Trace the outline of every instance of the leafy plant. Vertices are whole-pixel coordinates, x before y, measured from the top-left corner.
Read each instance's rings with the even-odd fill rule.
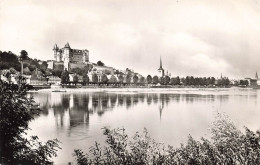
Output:
[[[33,117],[39,113],[32,109],[33,103],[34,102],[32,97],[28,97],[26,93],[28,89],[28,85],[22,83],[18,86],[19,85],[10,84],[1,80],[0,81],[0,139],[0,163],[7,164],[52,164],[51,158],[54,156],[58,156],[56,154],[57,149],[59,149],[58,140],[56,139],[47,141],[46,143],[39,142],[37,136],[33,136],[28,140],[24,135],[28,129],[28,123],[35,118]]]
[[[254,132],[245,127],[245,133],[241,132],[225,115],[217,114],[216,119],[211,128],[212,137],[210,139],[202,138],[198,141],[193,138],[189,135],[187,142],[185,144],[181,144],[181,147],[177,148],[170,146],[166,148],[164,144],[158,143],[149,136],[146,128],[141,135],[138,131],[130,141],[124,129],[116,129],[104,128],[104,135],[106,135],[106,144],[103,148],[97,143],[90,149],[89,154],[84,154],[84,151],[78,149],[74,151],[74,155],[77,165],[94,164],[150,164],[178,164],[203,165],[228,164],[235,165],[239,164],[254,165],[260,163],[260,131]]]

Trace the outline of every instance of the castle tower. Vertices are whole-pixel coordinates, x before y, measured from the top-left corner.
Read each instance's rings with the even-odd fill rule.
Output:
[[[83,62],[89,62],[89,52],[86,48],[84,51],[83,49]]]
[[[71,49],[69,43],[67,42],[64,48],[64,69],[70,70],[69,69],[70,55],[70,51]]]
[[[62,50],[60,50],[62,49],[58,50],[57,55],[57,60],[55,61],[60,62],[62,61]]]
[[[162,61],[160,56],[160,66],[158,70],[160,78],[161,77],[165,76],[164,75],[164,69],[162,67]]]
[[[59,49],[56,43],[55,44],[53,48],[54,54],[54,60],[57,61],[57,54]]]

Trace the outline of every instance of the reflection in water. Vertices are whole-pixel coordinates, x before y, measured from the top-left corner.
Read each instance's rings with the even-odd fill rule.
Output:
[[[35,96],[35,100],[41,103],[41,115],[48,115],[49,109],[53,109],[53,111],[56,121],[56,125],[59,127],[64,127],[64,122],[65,114],[68,110],[69,118],[69,125],[70,129],[82,124],[89,125],[90,115],[96,114],[101,117],[105,112],[113,110],[115,107],[122,106],[127,108],[127,109],[136,105],[140,102],[141,103],[146,103],[148,107],[149,105],[153,104],[158,106],[160,120],[162,115],[164,107],[167,107],[170,102],[174,102],[179,103],[180,101],[186,104],[191,104],[194,102],[214,102],[216,98],[222,103],[228,100],[229,95],[210,95],[188,94],[178,94],[156,93],[146,93],[128,94],[106,93],[98,92],[100,93],[68,93],[40,93]]]
[[[198,139],[207,133],[209,124],[214,120],[214,111],[227,113],[241,128],[245,125],[254,130],[259,128],[260,106],[257,102],[260,101],[258,95],[260,94],[260,90],[244,90],[234,91],[185,91],[181,93],[135,93],[131,92],[127,93],[108,93],[104,92],[82,93],[60,93],[56,92],[44,93],[33,93],[36,102],[39,102],[42,110],[40,116],[36,117],[36,120],[32,121],[30,126],[32,135],[39,135],[40,139],[47,140],[47,139],[58,138],[62,143],[62,150],[58,152],[59,157],[55,160],[57,164],[65,164],[73,159],[72,154],[73,149],[78,148],[86,149],[92,145],[96,141],[103,140],[101,128],[105,126],[118,127],[123,127],[133,133],[140,131],[146,126],[151,136],[160,142],[177,146],[184,141],[188,134],[190,134]]]

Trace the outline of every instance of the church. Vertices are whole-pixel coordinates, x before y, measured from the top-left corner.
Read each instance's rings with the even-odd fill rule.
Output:
[[[72,49],[69,44],[68,41],[63,48],[59,48],[56,43],[53,48],[54,54],[54,62],[61,63],[59,62],[63,62],[64,66],[64,69],[70,70],[71,68],[75,68],[72,66],[76,65],[78,66],[80,65],[84,65],[88,63],[89,61],[89,51],[86,49]]]

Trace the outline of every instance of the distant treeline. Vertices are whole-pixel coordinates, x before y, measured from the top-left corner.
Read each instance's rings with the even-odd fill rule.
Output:
[[[181,78],[179,76],[175,77],[164,76],[164,77],[153,76],[149,75],[146,77],[128,74],[126,75],[122,74],[112,75],[108,77],[108,75],[104,74],[98,76],[96,73],[89,75],[88,72],[83,72],[81,81],[79,81],[79,77],[77,73],[73,76],[73,80],[69,80],[69,72],[67,71],[63,71],[61,75],[61,83],[64,84],[68,84],[75,83],[75,85],[79,83],[83,85],[92,84],[97,84],[102,85],[100,84],[113,85],[137,85],[141,86],[146,85],[158,85],[156,84],[165,85],[174,85],[195,86],[228,86],[230,85],[230,81],[227,77],[216,80],[214,77],[198,77],[188,76]]]

